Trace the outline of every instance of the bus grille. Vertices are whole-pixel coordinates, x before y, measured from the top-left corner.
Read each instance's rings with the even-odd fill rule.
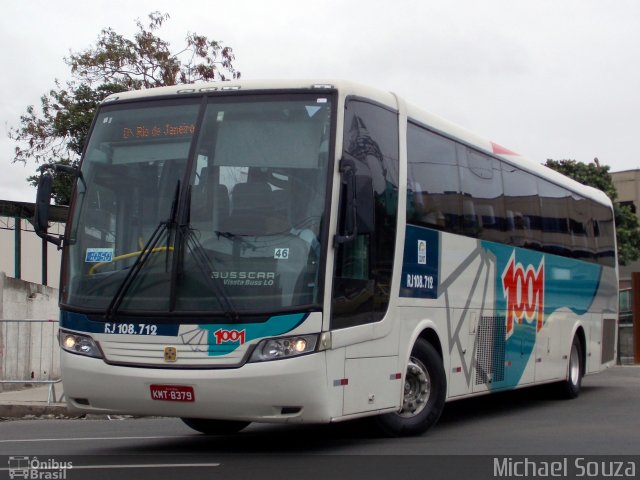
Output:
[[[476,339],[477,343],[476,356],[476,385],[502,381],[504,380],[505,357],[506,330],[505,316],[481,316],[479,324]]]

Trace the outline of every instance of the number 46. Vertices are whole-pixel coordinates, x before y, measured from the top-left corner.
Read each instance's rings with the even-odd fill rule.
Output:
[[[288,259],[289,255],[289,248],[276,248],[274,252],[274,258],[277,259]]]

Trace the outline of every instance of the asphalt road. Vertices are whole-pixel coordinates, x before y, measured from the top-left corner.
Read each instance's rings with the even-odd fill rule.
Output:
[[[0,478],[9,478],[9,456],[15,466],[19,458],[51,463],[69,461],[74,467],[64,473],[66,478],[176,478],[298,478],[410,478],[495,478],[495,458],[511,462],[526,457],[543,463],[551,458],[570,463],[566,478],[577,478],[590,472],[575,469],[574,462],[582,456],[594,460],[592,472],[605,473],[613,461],[623,461],[629,474],[633,462],[634,473],[640,476],[640,367],[618,367],[584,379],[582,395],[574,400],[557,400],[548,388],[540,387],[450,403],[437,426],[423,436],[407,438],[383,438],[364,421],[318,426],[252,425],[240,434],[224,437],[206,436],[194,432],[176,419],[74,420],[16,420],[0,422]],[[611,455],[603,464],[592,455]]]

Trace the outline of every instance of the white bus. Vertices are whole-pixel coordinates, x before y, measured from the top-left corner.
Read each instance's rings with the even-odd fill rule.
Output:
[[[112,95],[100,106],[78,171],[73,201],[63,243],[60,333],[63,383],[69,409],[80,412],[175,416],[202,433],[234,433],[252,422],[336,422],[371,415],[389,435],[421,434],[438,420],[446,401],[542,383],[554,383],[569,398],[579,394],[582,377],[613,364],[616,356],[618,274],[612,204],[603,192],[584,186],[404,102],[399,96],[344,82],[242,82],[238,81],[162,88]],[[39,223],[45,227],[50,180],[44,180],[39,191]]]

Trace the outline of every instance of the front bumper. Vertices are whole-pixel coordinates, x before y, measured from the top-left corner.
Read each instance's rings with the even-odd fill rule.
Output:
[[[146,368],[109,365],[101,359],[80,356],[62,351],[61,362],[63,385],[69,409],[74,412],[166,416],[266,422],[295,422],[326,423],[341,412],[331,412],[329,399],[330,389],[327,378],[325,352],[319,352],[295,358],[259,363],[248,363],[239,368],[205,369]],[[152,399],[150,389],[152,384],[190,386],[194,389],[195,402],[178,402]]]

